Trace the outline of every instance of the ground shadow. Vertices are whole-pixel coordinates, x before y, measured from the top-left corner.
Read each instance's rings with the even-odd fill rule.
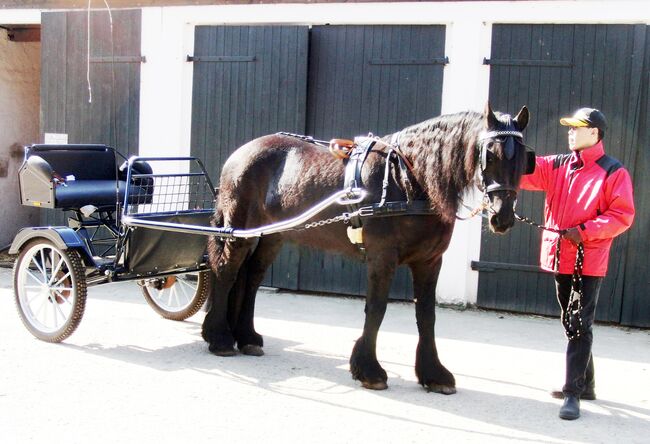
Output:
[[[199,340],[173,346],[149,349],[134,345],[107,347],[96,344],[78,345],[64,344],[60,346],[98,356],[170,372],[190,369],[215,378],[215,388],[222,379],[248,386],[254,386],[275,393],[342,409],[360,412],[380,418],[408,422],[425,428],[455,430],[490,439],[502,439],[538,442],[534,439],[514,438],[505,433],[489,433],[479,430],[472,430],[473,425],[461,429],[436,421],[436,414],[442,412],[461,416],[468,419],[553,439],[562,440],[567,438],[568,424],[558,419],[557,427],[549,429],[547,420],[530,420],[534,418],[556,417],[560,402],[549,399],[545,401],[459,387],[456,395],[450,396],[428,393],[413,381],[389,372],[389,390],[366,393],[400,403],[407,403],[431,410],[431,422],[411,418],[405,415],[388,414],[370,407],[351,405],[340,396],[355,390],[364,390],[357,381],[353,381],[348,370],[348,355],[326,355],[303,348],[301,343],[266,335],[265,356],[260,358],[241,355],[227,358],[217,357],[207,352],[207,344]],[[589,424],[598,421],[616,419],[616,427],[629,427],[636,431],[645,428],[650,432],[648,421],[633,415],[650,416],[650,410],[628,405],[606,401],[596,401],[597,405],[608,413],[586,412],[581,420],[581,430],[588,430]],[[314,378],[318,381],[311,387],[297,382],[302,377]],[[188,330],[200,333],[200,323],[188,323]],[[491,381],[509,385],[513,383],[492,378]],[[462,375],[471,378],[483,378],[483,375]],[[526,388],[544,391],[540,386]]]

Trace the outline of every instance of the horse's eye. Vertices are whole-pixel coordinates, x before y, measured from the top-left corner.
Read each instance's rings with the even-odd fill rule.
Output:
[[[486,144],[486,149],[490,150],[491,149],[493,148],[495,143],[494,140],[489,140]]]

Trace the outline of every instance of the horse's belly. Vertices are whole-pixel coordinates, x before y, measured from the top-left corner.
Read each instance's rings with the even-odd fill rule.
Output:
[[[286,233],[285,238],[292,243],[334,253],[344,254],[342,255],[361,258],[358,247],[350,242],[347,236],[346,230],[347,226],[341,223],[337,223],[341,227],[332,225],[323,227],[309,229]]]

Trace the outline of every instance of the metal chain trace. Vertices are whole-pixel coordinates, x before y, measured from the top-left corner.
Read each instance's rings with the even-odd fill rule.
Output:
[[[349,221],[351,215],[348,213],[344,213],[340,215],[331,218],[318,221],[305,224],[304,226],[296,229],[296,230],[300,231],[308,229],[320,227],[334,223],[343,221],[345,222]]]

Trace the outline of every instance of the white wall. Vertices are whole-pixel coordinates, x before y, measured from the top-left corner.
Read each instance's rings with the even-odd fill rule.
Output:
[[[21,146],[38,141],[39,133],[40,77],[40,43],[18,43],[9,41],[5,30],[0,28],[0,171],[0,232],[0,248],[10,243],[20,227],[38,224],[38,209],[20,206],[17,172],[22,162],[23,154]]]
[[[489,86],[489,68],[482,64],[483,58],[490,56],[490,40],[492,23],[650,23],[650,11],[645,0],[621,1],[580,0],[576,1],[401,3],[311,4],[219,6],[143,8],[142,51],[148,61],[142,66],[140,149],[143,154],[169,154],[188,155],[190,147],[192,64],[185,61],[186,56],[193,53],[194,25],[243,24],[442,24],[447,26],[446,54],[451,62],[445,68],[442,107],[443,113],[465,110],[482,110],[487,99]],[[471,270],[470,263],[480,257],[481,220],[475,218],[469,221],[457,223],[450,247],[446,254],[437,291],[439,302],[469,304],[477,302],[478,273]]]

